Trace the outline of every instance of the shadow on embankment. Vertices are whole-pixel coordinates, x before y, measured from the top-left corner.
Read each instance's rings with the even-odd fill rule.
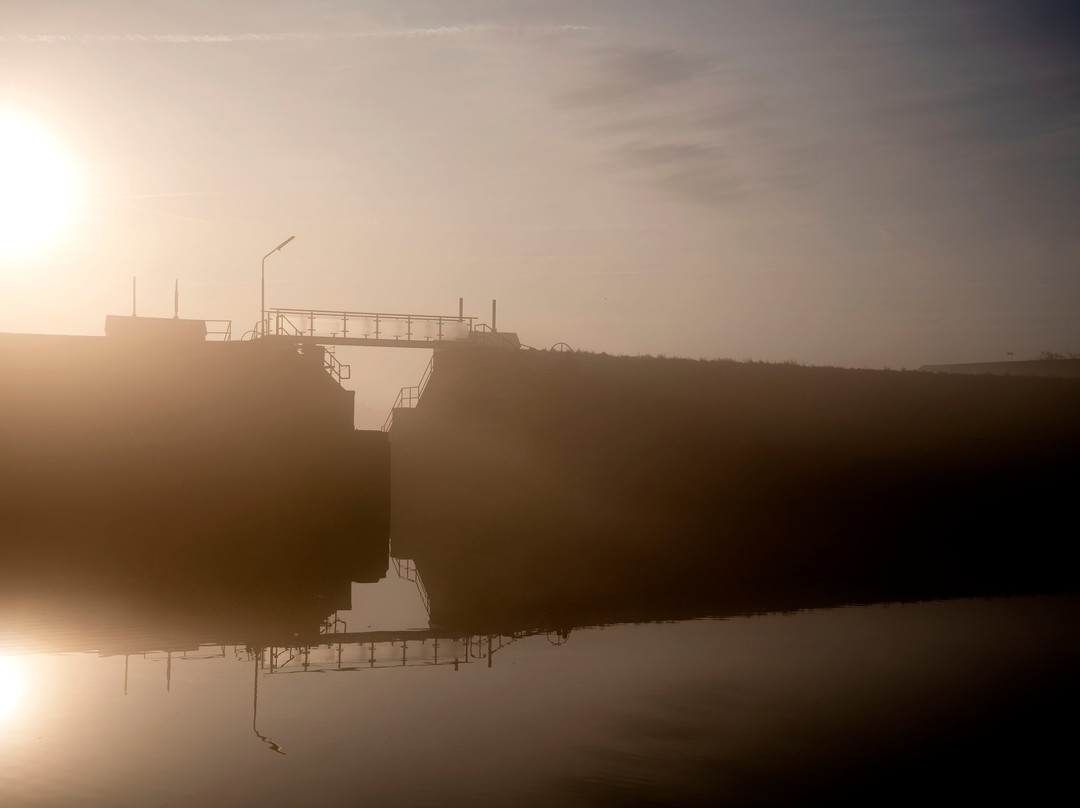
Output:
[[[415,557],[431,597],[433,622],[446,626],[565,625],[793,609],[862,602],[1071,591],[1075,588],[1064,527],[1071,517],[1071,489],[1080,448],[1080,382],[1064,379],[980,377],[723,362],[521,352],[516,354],[439,352],[431,381],[417,409],[396,413],[392,442],[392,531],[395,553]]]

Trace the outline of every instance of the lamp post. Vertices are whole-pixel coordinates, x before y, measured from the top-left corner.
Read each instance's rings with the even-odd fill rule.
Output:
[[[261,269],[261,311],[260,326],[263,332],[263,336],[268,336],[268,324],[265,302],[265,261],[269,256],[283,248],[295,238],[295,236],[291,236],[281,243],[262,258]]]

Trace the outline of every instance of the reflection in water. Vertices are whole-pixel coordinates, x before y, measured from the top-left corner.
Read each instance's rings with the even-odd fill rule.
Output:
[[[1020,777],[1065,754],[1043,731],[1076,716],[1075,699],[1065,698],[1076,672],[1076,599],[1047,597],[847,608],[739,618],[575,629],[568,643],[558,634],[411,638],[404,632],[372,637],[326,635],[323,642],[289,647],[205,646],[171,654],[171,689],[160,686],[170,654],[131,655],[127,696],[117,687],[118,659],[89,653],[24,656],[15,661],[34,676],[36,697],[15,723],[0,732],[0,783],[7,805],[67,805],[91,782],[88,804],[294,804],[353,805],[359,792],[372,804],[467,803],[596,805],[649,804],[808,804],[849,800],[873,804],[934,794],[985,794],[991,786],[1015,797]]]
[[[279,745],[260,733],[257,728],[258,708],[258,692],[259,670],[261,659],[261,655],[253,656],[254,683],[253,688],[253,698],[252,729],[257,738],[268,745],[271,750],[280,754],[284,755],[285,753]]]
[[[1048,792],[1063,748],[1049,742],[1051,725],[1080,717],[1071,685],[1080,669],[1080,598],[1054,595],[836,608],[735,616],[724,593],[697,588],[671,612],[670,589],[640,583],[676,581],[652,555],[636,569],[625,557],[584,571],[571,565],[515,567],[504,549],[497,558],[452,557],[456,541],[450,536],[438,553],[421,545],[422,558],[390,558],[386,542],[351,553],[363,566],[308,568],[303,576],[230,577],[196,565],[176,569],[176,576],[139,578],[137,565],[101,578],[62,576],[0,597],[0,805],[292,804],[355,805],[359,795],[372,804],[657,805],[867,803],[912,800],[932,793],[966,799],[999,792],[1020,800]],[[572,585],[583,593],[588,574],[597,594],[555,611],[538,608]],[[522,586],[535,598],[527,609],[513,608]],[[688,554],[670,563],[683,570],[695,560]],[[632,623],[596,619],[608,612]],[[992,783],[980,774],[988,766],[997,774]]]
[[[414,560],[403,558],[392,557],[391,559],[398,577],[415,583],[425,610],[430,618],[431,607],[430,600],[427,591]]]
[[[25,676],[17,659],[6,657],[0,657],[0,721],[6,720],[16,711],[24,694],[25,688]]]

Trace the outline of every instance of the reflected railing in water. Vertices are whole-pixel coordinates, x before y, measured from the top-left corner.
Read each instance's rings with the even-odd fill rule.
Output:
[[[453,667],[456,671],[460,666],[481,662],[491,667],[496,654],[527,637],[545,636],[551,645],[560,646],[568,640],[571,631],[551,632],[537,630],[508,635],[487,635],[459,636],[420,631],[399,633],[377,632],[361,635],[326,636],[327,642],[316,644],[272,646],[256,648],[239,645],[205,645],[182,651],[148,651],[139,655],[144,661],[165,663],[166,692],[170,690],[174,669],[180,664],[234,658],[238,661],[254,662],[264,676],[303,673],[349,672],[410,667]],[[124,694],[128,693],[128,655],[124,655]],[[103,654],[102,659],[113,655]]]
[[[409,558],[400,558],[391,556],[391,561],[399,578],[415,583],[426,611],[430,618],[431,608],[430,599],[418,569],[414,560]]]
[[[385,632],[345,635],[335,638],[324,634],[325,642],[314,645],[275,646],[248,650],[260,663],[267,675],[358,671],[382,668],[451,666],[456,670],[462,665],[483,661],[491,668],[495,654],[523,638],[544,635],[554,645],[563,645],[571,631],[554,632],[535,630],[505,635],[480,635],[466,636],[418,631],[393,634]]]

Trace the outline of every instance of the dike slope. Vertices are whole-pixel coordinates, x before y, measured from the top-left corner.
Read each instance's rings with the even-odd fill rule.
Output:
[[[392,537],[396,554],[415,556],[431,597],[433,621],[442,624],[561,624],[732,613],[885,600],[1071,590],[1075,585],[1064,526],[1075,520],[1072,499],[1080,448],[1080,381],[1070,379],[1012,378],[565,353],[437,352],[433,376],[416,410],[397,412],[392,433]]]

